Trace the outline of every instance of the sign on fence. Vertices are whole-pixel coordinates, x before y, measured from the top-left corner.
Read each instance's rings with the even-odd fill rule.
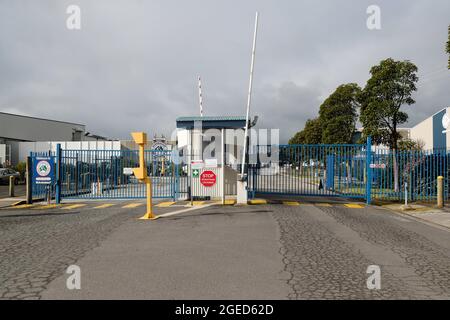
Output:
[[[124,167],[123,170],[123,174],[126,175],[133,175],[133,168]]]
[[[384,163],[371,163],[370,166],[370,168],[375,169],[384,169],[386,168],[386,164]]]
[[[34,184],[52,184],[54,180],[55,173],[54,172],[55,162],[53,156],[49,156],[45,157],[33,157],[33,166],[32,179]]]
[[[204,164],[203,160],[192,160],[191,163],[191,168],[194,169],[200,169],[204,168]]]

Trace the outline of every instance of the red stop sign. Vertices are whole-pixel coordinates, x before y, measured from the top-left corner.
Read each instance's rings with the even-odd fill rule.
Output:
[[[200,182],[203,186],[208,187],[214,186],[216,183],[216,175],[213,171],[207,170],[205,171],[203,171],[200,176]]]

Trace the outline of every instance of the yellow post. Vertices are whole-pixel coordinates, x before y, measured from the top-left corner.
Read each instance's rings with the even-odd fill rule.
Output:
[[[146,214],[139,219],[153,219],[157,218],[153,215],[152,208],[152,185],[150,176],[145,178],[146,188],[147,206],[146,205],[147,210]]]
[[[153,219],[157,218],[153,215],[152,208],[152,185],[151,178],[147,176],[147,171],[145,163],[144,147],[146,143],[147,139],[146,133],[142,132],[133,132],[131,134],[134,140],[139,147],[139,168],[133,168],[133,172],[136,178],[142,182],[146,183],[147,208],[146,214],[139,219]]]
[[[437,181],[437,206],[438,208],[442,208],[443,206],[443,178],[444,180],[443,176],[438,176]]]

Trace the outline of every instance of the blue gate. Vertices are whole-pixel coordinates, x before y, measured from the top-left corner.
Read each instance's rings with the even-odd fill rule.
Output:
[[[146,198],[146,186],[130,174],[132,168],[139,167],[139,152],[135,150],[61,150],[61,198],[119,199]],[[145,150],[145,159],[147,170],[147,174],[152,180],[152,190],[153,198],[167,198],[178,199],[182,193],[187,193],[187,177],[181,169],[176,158],[176,153],[171,151],[151,150]]]
[[[248,165],[248,188],[250,196],[261,195],[288,195],[341,197],[366,199],[369,204],[372,199],[381,200],[404,200],[406,196],[410,201],[435,201],[437,197],[437,177],[444,176],[444,200],[449,198],[450,164],[450,150],[417,150],[395,151],[372,146],[369,138],[366,144],[325,145],[284,145],[256,147],[256,161]],[[139,167],[138,151],[132,150],[62,150],[58,148],[56,152],[47,152],[31,153],[32,168],[36,167],[36,160],[50,161],[55,175],[50,183],[37,183],[33,178],[32,195],[34,199],[56,198],[57,202],[62,198],[115,199],[146,198],[145,184],[139,182],[127,169]],[[153,198],[170,198],[174,199],[187,198],[189,190],[188,164],[182,163],[177,151],[145,150],[145,157],[148,175],[153,180]],[[267,160],[261,156],[261,151],[268,153],[277,153],[277,161]]]
[[[367,160],[367,144],[323,145],[287,145],[271,146],[271,153],[278,152],[278,162],[264,162],[259,160],[254,164],[250,164],[248,172],[249,189],[252,194],[269,194],[315,196],[341,196],[351,198],[366,198],[367,193],[366,182],[368,170]],[[256,149],[257,155],[261,155],[261,146]]]
[[[32,160],[44,156],[52,156],[56,170],[54,182],[47,185],[40,185],[33,182],[32,193],[34,199],[45,199],[49,196],[56,199],[67,199],[71,198],[84,199],[134,199],[146,197],[146,185],[138,180],[131,173],[131,169],[139,166],[139,152],[135,150],[62,150],[58,147],[57,152],[31,153]],[[186,166],[179,162],[178,151],[145,150],[145,159],[148,175],[152,180],[152,192],[153,198],[168,198],[175,199],[186,198],[188,193],[188,180]]]
[[[271,194],[282,195],[317,196],[356,198],[365,198],[369,204],[371,200],[405,200],[405,196],[409,201],[436,201],[437,195],[437,178],[441,175],[444,179],[444,199],[449,199],[450,165],[450,151],[445,149],[423,150],[409,150],[395,151],[372,145],[369,137],[366,144],[328,145],[286,145],[258,147],[256,151],[258,161],[248,166],[248,176],[250,196]],[[267,162],[259,161],[261,150],[279,153],[278,162]]]

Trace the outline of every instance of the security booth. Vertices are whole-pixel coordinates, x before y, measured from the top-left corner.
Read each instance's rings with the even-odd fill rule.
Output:
[[[239,166],[241,162],[241,157],[244,138],[244,131],[246,120],[245,116],[195,116],[193,117],[180,117],[176,119],[177,135],[177,144],[180,155],[186,165],[182,167],[189,180],[190,192],[190,196],[195,200],[199,200],[220,199],[225,202],[225,197],[236,197],[236,185]]]

